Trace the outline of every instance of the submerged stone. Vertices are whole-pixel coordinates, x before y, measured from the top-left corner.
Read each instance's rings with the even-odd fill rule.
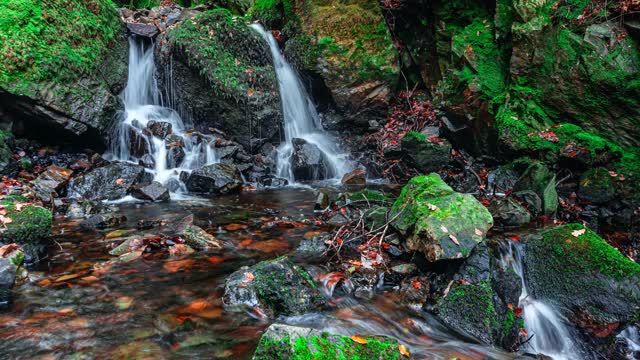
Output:
[[[341,180],[341,184],[344,185],[366,185],[366,170],[358,168],[344,175]]]
[[[447,259],[466,258],[477,244],[483,240],[487,231],[493,226],[493,218],[487,209],[476,199],[472,195],[457,193],[450,187],[436,174],[414,177],[403,189],[400,195],[394,204],[388,217],[394,220],[391,225],[404,236],[406,249],[423,252],[429,262]]]
[[[263,261],[251,267],[245,267],[231,274],[225,284],[223,302],[226,308],[230,310],[238,309],[243,307],[258,308],[268,316],[289,315],[303,314],[314,310],[323,304],[324,300],[309,275],[304,269],[290,261],[287,257],[281,257],[273,260]]]
[[[395,339],[378,336],[365,336],[359,337],[357,342],[348,336],[336,335],[314,329],[280,324],[272,324],[262,336],[252,359],[257,360],[268,360],[277,359],[281,360],[292,359],[374,359],[399,360],[404,358],[399,349],[399,344]]]

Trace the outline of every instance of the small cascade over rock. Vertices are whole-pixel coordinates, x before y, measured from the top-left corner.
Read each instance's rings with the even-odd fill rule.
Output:
[[[505,266],[510,266],[513,270],[522,280],[522,291],[519,298],[519,305],[522,309],[522,315],[527,333],[532,338],[523,345],[522,350],[534,354],[542,354],[557,360],[573,360],[582,359],[580,350],[573,341],[574,336],[562,315],[555,309],[551,305],[534,298],[530,295],[526,285],[523,261],[522,247],[513,243],[501,245],[502,261]]]
[[[129,40],[129,65],[127,86],[121,96],[125,106],[122,122],[118,126],[107,157],[112,160],[130,161],[145,167],[153,176],[153,180],[166,186],[173,192],[183,192],[187,189],[179,177],[182,172],[188,173],[203,166],[217,163],[219,160],[215,148],[216,137],[188,130],[183,120],[177,112],[165,106],[155,78],[155,70],[153,46],[149,46],[133,35]]]
[[[342,153],[336,144],[336,140],[324,132],[316,109],[299,78],[291,66],[284,58],[274,37],[259,24],[249,25],[260,34],[268,43],[271,51],[278,81],[281,100],[283,108],[285,137],[284,142],[278,147],[277,162],[277,176],[287,179],[291,182],[298,180],[339,179],[352,169],[346,154]]]

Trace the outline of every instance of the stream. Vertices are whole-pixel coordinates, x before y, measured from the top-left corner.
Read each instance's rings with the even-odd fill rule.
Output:
[[[101,231],[82,229],[77,222],[58,220],[55,227],[57,245],[51,248],[49,263],[38,271],[30,271],[31,283],[18,288],[13,308],[0,316],[0,353],[9,358],[34,358],[41,356],[58,359],[101,358],[222,358],[249,359],[262,333],[270,323],[250,313],[228,313],[221,307],[221,300],[225,278],[240,267],[288,253],[310,232],[322,230],[313,221],[314,194],[310,189],[286,188],[218,197],[214,200],[196,199],[159,204],[126,203],[117,205],[118,212],[127,216],[128,221],[119,227]],[[401,305],[392,292],[379,291],[372,300],[332,299],[337,304],[330,311],[277,319],[278,323],[304,325],[346,335],[359,334],[390,335],[406,345],[417,358],[508,359],[513,357],[453,334],[426,312],[415,312]],[[162,219],[172,221],[193,212],[197,224],[209,223],[207,230],[226,244],[220,251],[182,256],[173,256],[150,253],[129,261],[115,261],[107,252],[120,241],[117,235],[126,231],[136,232],[135,225],[139,220]],[[304,225],[297,227],[270,226],[278,223],[281,218]]]

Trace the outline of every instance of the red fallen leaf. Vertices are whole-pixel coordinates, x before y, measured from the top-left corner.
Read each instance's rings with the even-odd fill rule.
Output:
[[[247,228],[247,226],[242,224],[237,224],[233,223],[235,224],[229,224],[224,226],[224,229],[228,231],[234,231],[243,230]]]
[[[350,337],[351,340],[357,343],[362,344],[367,344],[368,342],[367,340],[359,336],[355,335],[354,335]]]
[[[246,283],[254,281],[255,277],[252,273],[248,272],[245,272],[244,274],[245,278],[242,281]]]
[[[218,264],[223,262],[224,260],[224,258],[220,256],[211,256],[206,258],[206,260],[212,264]]]
[[[248,89],[247,90],[247,95],[250,97],[254,95],[254,90],[250,88]]]
[[[457,237],[452,234],[449,234],[449,237],[453,243],[454,242],[456,245],[460,246],[460,244],[457,238]]]
[[[519,336],[524,337],[528,337],[528,333],[527,333],[526,329],[522,328],[519,332]]]
[[[552,131],[543,131],[539,133],[539,136],[543,139],[553,142],[558,142],[559,140],[556,134]]]
[[[411,283],[413,287],[417,289],[421,289],[422,287],[422,283],[418,281],[412,281]]]
[[[486,198],[484,196],[481,200],[482,204],[486,207],[489,207],[491,204],[491,202]]]
[[[523,310],[521,307],[516,307],[518,308],[515,308],[514,312],[516,316],[520,316],[522,314]]]
[[[344,214],[348,213],[347,212],[346,207],[345,209],[344,207],[340,209],[340,212]]]
[[[510,235],[510,240],[515,241],[520,241],[521,239],[520,237],[516,235],[512,235],[511,237]]]
[[[337,238],[337,240],[336,240],[339,245],[342,245],[343,243],[343,239],[341,238]]]
[[[21,249],[20,248],[17,244],[12,243],[12,244],[5,245],[1,247],[0,248],[0,258],[10,255],[14,252]]]
[[[244,247],[251,245],[253,242],[253,240],[251,239],[247,239],[242,241],[239,243],[239,246]]]

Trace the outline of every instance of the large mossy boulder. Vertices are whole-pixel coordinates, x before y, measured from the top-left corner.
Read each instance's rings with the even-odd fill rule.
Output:
[[[579,224],[569,224],[544,231],[539,235],[534,235],[527,239],[524,263],[526,281],[530,295],[539,300],[550,302],[558,307],[573,323],[589,332],[603,336],[607,335],[621,325],[637,319],[640,314],[640,265],[627,258],[592,231]]]
[[[44,2],[36,0],[20,0],[0,2],[0,69],[0,111],[4,122],[10,122],[14,133],[42,138],[49,142],[71,139],[74,143],[103,149],[120,106],[117,96],[124,87],[127,76],[127,43],[124,33],[124,28],[112,3],[107,0]]]
[[[232,310],[247,307],[252,308],[269,316],[288,315],[297,315],[312,311],[322,305],[324,301],[309,274],[302,268],[294,263],[286,257],[281,257],[276,259],[261,262],[253,266],[243,268],[230,275],[225,284],[223,302],[226,308]]]
[[[406,249],[422,252],[430,262],[447,259],[466,258],[477,244],[483,240],[487,232],[493,226],[493,218],[487,209],[476,199],[472,195],[457,193],[442,180],[439,175],[435,174],[413,177],[402,190],[400,195],[395,202],[389,215],[389,219],[395,219],[392,223],[393,227],[404,236]]]
[[[4,217],[12,220],[6,223],[6,229],[0,233],[0,243],[5,244],[15,243],[21,246],[28,256],[28,262],[32,263],[38,261],[46,255],[47,246],[51,243],[51,229],[53,217],[51,211],[43,207],[35,205],[24,205],[28,199],[18,196],[9,196],[0,201],[0,205],[6,213]]]
[[[178,108],[191,116],[198,129],[218,128],[248,149],[256,138],[278,141],[282,122],[282,113],[277,81],[268,45],[259,34],[251,29],[243,18],[233,16],[227,9],[217,9],[205,12],[193,18],[181,22],[168,30],[161,42],[156,59],[159,63],[158,69],[172,69],[161,74],[160,80],[164,87],[170,88]]]
[[[329,94],[317,94],[323,96],[329,96],[340,112],[350,119],[349,126],[356,124],[368,127],[368,120],[385,117],[389,101],[399,79],[398,55],[378,2],[371,0],[352,2],[337,0],[326,1],[322,0],[257,0],[251,15],[271,29],[281,29],[285,40],[285,54],[294,67],[318,79],[328,89]],[[313,92],[324,86],[314,86]]]
[[[351,339],[351,337],[333,334],[314,329],[280,324],[270,325],[262,336],[252,359],[257,360],[268,360],[277,359],[282,360],[305,359],[324,359],[328,360],[349,359],[372,359],[399,360],[405,358],[399,349],[399,343],[392,338],[377,336],[364,336],[357,342]]]
[[[525,325],[515,312],[522,289],[522,280],[510,267],[501,260],[501,255],[498,245],[493,248],[483,243],[475,248],[471,255],[460,268],[447,294],[438,300],[434,309],[440,319],[448,326],[460,333],[467,335],[487,344],[497,345],[509,350],[517,344],[519,331]]]

